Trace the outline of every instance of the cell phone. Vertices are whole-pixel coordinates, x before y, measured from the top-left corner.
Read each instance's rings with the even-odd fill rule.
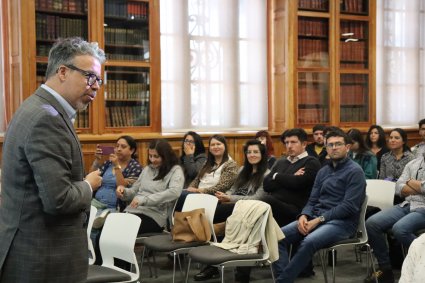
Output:
[[[109,155],[113,153],[114,153],[114,146],[110,146],[100,145],[99,147],[102,151],[102,155]]]

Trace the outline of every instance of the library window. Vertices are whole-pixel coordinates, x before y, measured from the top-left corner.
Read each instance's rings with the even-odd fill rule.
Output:
[[[386,1],[380,0],[377,6],[377,79],[376,103],[377,107],[377,123],[385,126],[392,127],[398,126],[402,127],[407,126],[417,127],[417,121],[425,117],[425,22],[425,2],[421,0],[404,1],[400,0],[390,0]]]
[[[218,130],[251,130],[267,127],[267,99],[266,0],[223,0],[219,1],[171,0],[163,0],[161,4],[161,59],[162,127],[163,131],[184,131],[188,129],[195,129],[199,131]]]

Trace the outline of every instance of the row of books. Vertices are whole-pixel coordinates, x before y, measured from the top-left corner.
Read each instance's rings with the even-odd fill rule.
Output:
[[[106,107],[106,127],[123,127],[144,126],[150,126],[149,107],[150,106],[142,105],[140,106],[116,106]]]
[[[87,0],[36,0],[35,2],[35,6],[36,10],[49,10],[63,12],[75,12],[86,13],[87,11]]]
[[[298,42],[298,59],[302,61],[304,60],[319,61],[328,62],[329,60],[329,51],[328,41],[326,40],[308,39],[300,39]]]
[[[340,121],[343,122],[364,122],[368,121],[368,107],[367,105],[363,107],[347,107],[341,108],[340,115]]]
[[[341,84],[362,84],[367,85],[368,83],[368,75],[362,74],[341,74]]]
[[[341,21],[340,31],[343,38],[347,37],[352,38],[359,39],[363,39],[367,37],[367,31],[366,33],[367,23],[363,22],[355,21]],[[342,34],[351,34],[352,32],[352,35],[343,36]]]
[[[366,61],[368,57],[367,54],[367,43],[363,41],[359,41],[355,42],[351,41],[347,42],[343,41],[341,42],[340,43],[340,57],[341,61],[354,61],[361,62]]]
[[[147,55],[137,54],[131,54],[115,53],[111,53],[107,51],[107,58],[110,60],[116,60],[135,61],[145,61],[149,59],[148,54]]]
[[[328,27],[329,27],[327,19],[318,19],[312,18],[300,17],[298,20],[298,33],[299,35],[310,36],[317,36],[328,37]]]
[[[315,108],[311,109],[298,109],[298,123],[303,124],[312,124],[325,123],[329,122],[329,113],[328,109],[322,108]]]
[[[111,1],[105,1],[104,6],[105,17],[123,17],[131,19],[148,19],[149,15],[149,4],[146,2],[131,2],[123,3],[123,1],[115,1],[109,0]]]
[[[327,104],[328,102],[326,96],[325,96],[328,91],[328,88],[320,88],[310,87],[303,85],[305,86],[300,86],[298,89],[298,104]]]
[[[37,40],[55,40],[60,37],[79,36],[87,38],[87,19],[79,19],[62,17],[56,16],[37,13],[36,16],[36,34]]]
[[[150,97],[149,92],[149,84],[145,83],[132,83],[125,80],[108,80],[105,86],[105,93],[106,91],[105,99],[132,100],[137,100],[147,102],[149,102]]]
[[[74,124],[74,127],[77,128],[88,128],[89,126],[89,116],[88,107],[86,110],[78,111],[76,117]]]
[[[341,95],[341,105],[362,105],[366,103],[368,99],[368,88],[363,85],[341,85],[340,91]]]
[[[105,40],[106,44],[117,44],[132,45],[143,44],[144,42],[149,40],[149,34],[147,29],[131,29],[121,28],[105,27]]]
[[[329,4],[329,0],[299,0],[298,3],[298,7],[299,9],[318,10],[328,10]]]
[[[354,13],[365,13],[367,12],[367,8],[368,0],[343,0],[342,2],[341,0],[341,5],[340,7],[341,11],[349,13],[351,12]]]

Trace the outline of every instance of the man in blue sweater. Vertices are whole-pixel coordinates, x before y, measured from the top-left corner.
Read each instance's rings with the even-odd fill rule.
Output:
[[[313,256],[315,252],[338,241],[349,238],[355,234],[357,228],[361,207],[365,197],[366,181],[362,170],[359,165],[347,157],[350,146],[350,139],[343,131],[335,130],[326,133],[326,148],[332,163],[322,168],[317,174],[309,200],[296,221],[281,228],[286,237],[279,244],[279,260],[273,264],[278,283],[292,283],[298,275],[305,267]],[[299,244],[298,251],[289,262],[288,249],[291,244]]]

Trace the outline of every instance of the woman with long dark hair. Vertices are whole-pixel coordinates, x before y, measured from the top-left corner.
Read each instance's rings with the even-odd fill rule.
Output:
[[[382,127],[378,125],[372,125],[369,129],[366,136],[365,141],[367,146],[368,146],[372,153],[374,153],[377,158],[377,167],[378,171],[380,169],[380,165],[381,159],[383,154],[387,153],[389,150],[387,146],[386,137],[385,133]]]
[[[177,203],[176,208],[177,211],[181,211],[186,196],[190,193],[206,193],[214,195],[218,191],[225,192],[232,186],[236,178],[238,171],[238,167],[235,161],[229,156],[225,137],[221,135],[215,134],[209,140],[209,148],[206,162],[195,179],[191,183],[187,189],[183,191]]]
[[[130,189],[123,186],[119,186],[116,191],[118,198],[131,202],[124,211],[132,213],[140,217],[142,222],[138,233],[161,232],[167,225],[168,216],[171,215],[175,200],[180,196],[184,183],[184,177],[183,170],[178,163],[178,158],[168,142],[163,139],[150,141],[148,148],[148,165]]]
[[[185,188],[194,180],[205,163],[207,159],[204,146],[200,135],[193,131],[189,131],[184,135],[182,143],[182,154],[180,158],[180,163],[184,171],[185,177]]]
[[[361,133],[358,129],[350,129],[347,134],[351,138],[352,142],[351,149],[350,147],[349,157],[357,163],[358,163],[363,170],[365,174],[366,179],[377,179],[377,159],[375,155],[370,151],[365,142]]]

